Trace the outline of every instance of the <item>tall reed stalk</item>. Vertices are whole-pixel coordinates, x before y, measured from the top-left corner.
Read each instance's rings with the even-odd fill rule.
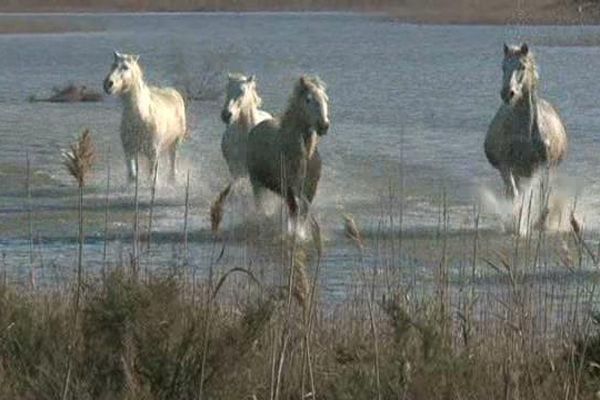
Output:
[[[33,237],[33,220],[31,186],[31,163],[29,153],[28,151],[26,154],[26,181],[27,203],[28,232],[29,238],[29,250],[30,272],[30,283],[33,290],[35,287],[35,281],[34,258],[34,252],[33,248],[34,244]]]
[[[72,367],[73,355],[76,343],[76,330],[78,326],[80,304],[83,276],[83,256],[84,234],[83,197],[88,177],[91,171],[96,158],[95,150],[91,135],[89,130],[85,130],[77,142],[70,146],[70,150],[63,152],[64,164],[71,175],[76,181],[78,188],[78,250],[77,273],[77,282],[75,296],[75,301],[73,315],[72,336],[70,343],[67,371],[64,384],[62,399],[66,400],[68,396]]]
[[[107,257],[108,249],[109,221],[110,199],[111,172],[111,148],[110,143],[107,148],[107,158],[106,181],[105,203],[104,224],[104,230],[103,253],[102,274],[104,279],[106,275]]]

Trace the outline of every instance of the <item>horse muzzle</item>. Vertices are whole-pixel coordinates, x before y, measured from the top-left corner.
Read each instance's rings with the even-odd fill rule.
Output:
[[[106,94],[112,94],[114,86],[114,82],[113,81],[109,79],[105,79],[103,83],[103,88]]]
[[[327,134],[330,127],[330,123],[329,122],[326,122],[318,124],[316,131],[319,136],[323,136]]]
[[[229,124],[231,120],[232,116],[232,114],[229,110],[225,109],[221,112],[221,117],[222,121],[226,124]]]
[[[515,90],[511,89],[502,89],[500,93],[501,98],[505,104],[509,105],[512,104],[516,94]]]

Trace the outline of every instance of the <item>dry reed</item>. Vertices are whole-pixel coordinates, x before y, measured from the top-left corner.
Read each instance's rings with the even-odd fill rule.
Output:
[[[77,282],[73,315],[72,331],[74,332],[79,322],[79,318],[81,295],[83,279],[83,256],[84,234],[83,197],[84,188],[86,184],[96,158],[95,148],[92,139],[91,134],[89,130],[85,130],[78,140],[70,146],[70,150],[63,152],[64,164],[68,171],[75,180],[78,186],[79,191],[78,202],[78,213],[79,219],[77,278]],[[68,354],[67,370],[63,387],[62,399],[66,400],[68,396],[72,369],[73,357],[73,348],[77,339],[74,333],[72,333],[70,340],[71,344]]]
[[[224,205],[227,198],[232,188],[232,184],[230,183],[220,192],[216,200],[212,204],[210,209],[211,225],[211,229],[214,234],[218,233],[219,228],[224,214]]]

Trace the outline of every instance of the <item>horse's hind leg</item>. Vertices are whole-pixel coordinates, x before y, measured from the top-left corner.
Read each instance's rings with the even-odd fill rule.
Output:
[[[178,144],[179,143],[175,142],[169,147],[169,154],[170,170],[170,174],[169,178],[171,183],[175,183],[176,181],[176,174],[177,150]]]
[[[154,182],[156,177],[156,175],[158,172],[158,155],[156,150],[152,149],[153,150],[148,150],[146,155],[148,159],[148,175],[150,179]]]

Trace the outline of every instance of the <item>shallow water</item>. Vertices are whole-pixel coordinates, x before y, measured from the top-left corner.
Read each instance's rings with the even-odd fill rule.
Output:
[[[332,103],[332,129],[319,145],[325,167],[314,210],[326,240],[324,259],[331,289],[352,279],[357,252],[343,237],[341,212],[350,212],[375,242],[382,232],[403,230],[407,243],[425,243],[416,254],[403,260],[421,275],[431,275],[427,260],[440,228],[445,196],[451,232],[471,229],[481,190],[501,194],[500,178],[485,160],[482,147],[487,126],[500,103],[499,91],[502,42],[529,41],[540,64],[542,93],[558,107],[570,132],[571,151],[561,171],[589,232],[600,229],[600,177],[596,172],[598,127],[595,74],[600,62],[600,27],[544,27],[422,26],[396,23],[380,17],[349,14],[214,14],[83,15],[37,16],[95,27],[92,33],[0,35],[0,245],[5,265],[29,266],[31,252],[28,210],[31,205],[35,265],[57,265],[40,275],[65,276],[76,257],[76,191],[61,162],[60,151],[85,128],[91,128],[101,158],[86,194],[86,259],[95,266],[102,265],[106,176],[109,159],[111,172],[108,258],[114,263],[130,254],[133,190],[125,186],[125,171],[118,134],[121,106],[116,98],[93,104],[52,104],[27,102],[29,95],[41,96],[72,80],[98,90],[112,60],[112,49],[140,54],[148,81],[158,85],[175,84],[187,78],[197,84],[210,71],[232,71],[256,74],[266,110],[281,112],[295,80],[302,73],[317,73],[327,82]],[[193,102],[188,111],[192,137],[182,148],[177,187],[160,184],[154,209],[153,240],[157,243],[151,259],[158,264],[179,251],[182,242],[186,172],[190,173],[189,251],[195,267],[205,271],[215,246],[209,231],[209,205],[228,178],[220,150],[220,98]],[[251,197],[241,194],[229,205],[224,223],[225,263],[238,264],[259,260],[261,255],[243,240],[247,217],[252,214]],[[501,221],[491,212],[483,213],[480,226],[493,236],[492,247],[504,244]],[[388,242],[383,246],[374,245],[370,260],[393,259],[400,250]],[[141,183],[141,224],[144,231],[150,206],[149,184]],[[26,154],[32,163],[31,203],[26,198]],[[17,268],[12,276],[21,280],[26,272]],[[462,252],[466,260],[470,244],[465,242]]]

